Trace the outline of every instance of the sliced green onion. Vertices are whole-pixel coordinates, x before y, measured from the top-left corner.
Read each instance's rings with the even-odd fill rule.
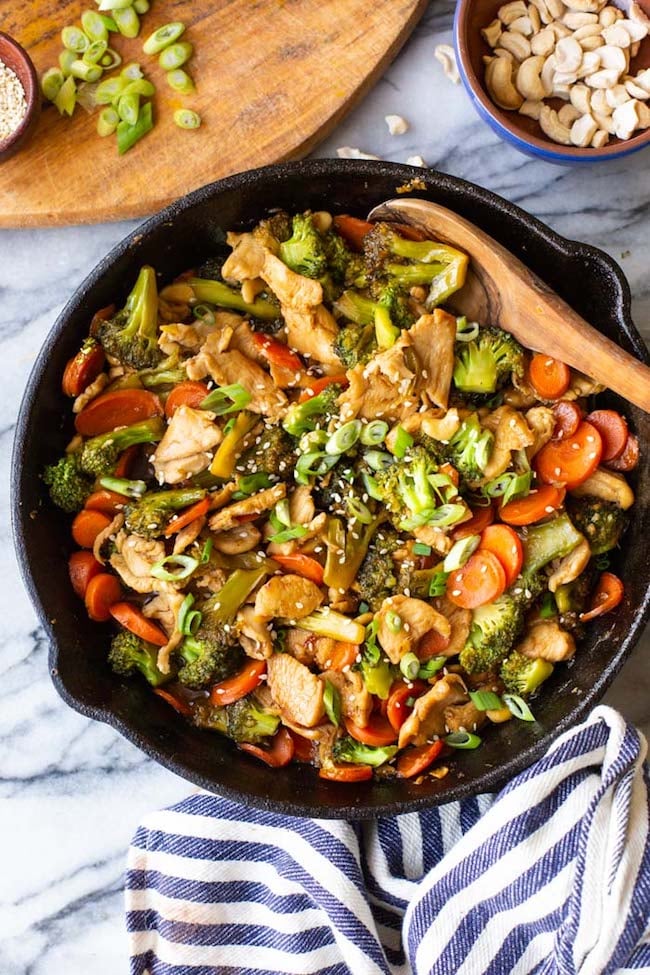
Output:
[[[415,529],[424,525],[429,525],[441,527],[449,526],[455,524],[466,515],[467,507],[463,504],[444,504],[437,508],[430,508],[415,516],[403,518],[400,523],[400,527],[408,531],[414,531]]]
[[[536,720],[532,712],[524,699],[520,695],[507,694],[503,694],[503,702],[513,715],[520,720],[531,722]]]
[[[81,22],[84,32],[91,43],[98,41],[108,42],[108,30],[103,17],[94,10],[85,10],[81,16]]]
[[[362,472],[362,480],[366,493],[375,500],[383,500],[383,496],[376,479],[366,472]]]
[[[93,83],[97,81],[101,78],[103,72],[100,66],[93,64],[89,64],[84,61],[76,58],[70,65],[70,74],[74,77],[80,80]]]
[[[185,25],[181,22],[176,21],[165,24],[149,35],[143,44],[143,52],[148,55],[157,55],[171,44],[178,40],[185,30]]]
[[[138,15],[132,6],[128,6],[120,9],[112,9],[113,18],[117,26],[118,30],[123,36],[131,39],[137,37],[140,29],[140,21]]]
[[[155,91],[155,87],[151,82],[144,78],[132,79],[124,90],[123,95],[136,95],[144,97],[150,97],[154,95]],[[122,77],[125,77],[122,72]]]
[[[339,458],[338,456],[326,454],[318,451],[313,451],[299,456],[295,469],[295,475],[306,478],[323,476],[336,464]],[[299,483],[307,483],[304,481],[299,481]]]
[[[209,306],[204,304],[197,304],[192,307],[192,312],[195,318],[209,325],[213,325],[216,321],[213,309]]]
[[[146,492],[147,488],[146,482],[142,480],[133,480],[106,476],[100,478],[100,482],[101,487],[119,494],[132,498],[139,498]]]
[[[373,470],[378,472],[386,470],[394,464],[394,458],[389,453],[381,451],[376,450],[365,453],[364,458],[366,464]]]
[[[469,696],[474,705],[479,711],[500,710],[503,708],[503,703],[499,695],[490,691],[470,691]]]
[[[558,611],[554,594],[550,592],[545,592],[539,612],[540,619],[548,619],[558,615]]]
[[[594,562],[595,567],[600,571],[608,570],[611,564],[609,555],[607,553],[603,553],[596,558]]]
[[[150,575],[160,580],[173,582],[189,578],[199,565],[198,559],[182,554],[172,554],[155,563],[151,568]],[[166,568],[167,565],[180,567],[176,572]]]
[[[226,435],[232,431],[236,425],[237,419],[236,417],[231,417],[224,426],[223,431],[224,435]]]
[[[208,538],[205,543],[200,557],[200,564],[205,564],[209,562],[211,556],[213,545],[213,538]]]
[[[339,726],[341,717],[341,699],[338,689],[333,685],[331,681],[326,680],[323,696],[323,702],[326,714],[330,720],[334,725]]]
[[[130,62],[121,69],[120,75],[130,81],[135,81],[143,78],[143,73],[140,64],[136,62]]]
[[[471,342],[479,336],[479,325],[475,322],[468,323],[466,316],[456,318],[456,340],[465,343]]]
[[[128,82],[124,77],[119,76],[103,80],[97,87],[95,94],[95,99],[97,104],[104,105],[110,104],[118,100],[127,88]]]
[[[61,51],[58,59],[60,68],[65,77],[70,76],[71,72],[71,66],[77,59],[75,53],[66,49]]]
[[[140,105],[140,99],[138,95],[132,94],[124,94],[119,99],[117,106],[117,110],[121,120],[132,126],[136,123],[138,117]]]
[[[223,415],[243,409],[252,399],[251,394],[239,384],[238,383],[216,388],[200,404],[200,409],[208,410],[218,415]]]
[[[191,609],[195,600],[192,594],[188,593],[180,607],[177,623],[178,629],[183,635],[190,636],[195,634],[199,628],[202,621],[202,612]]]
[[[106,40],[94,40],[83,53],[82,61],[91,64],[97,64],[106,52],[107,50],[107,44]]]
[[[150,4],[149,0],[133,0],[133,7],[137,14],[142,15],[148,12],[150,8]]]
[[[100,0],[98,6],[100,11],[103,12],[107,11],[111,13],[117,10],[126,8],[132,6],[132,0]]]
[[[75,26],[65,26],[61,32],[61,41],[64,48],[77,54],[83,53],[89,45],[89,40],[83,30]]]
[[[402,657],[399,664],[400,670],[404,677],[409,681],[415,680],[418,676],[420,669],[420,661],[416,654],[412,652],[409,652]]]
[[[453,748],[460,749],[476,749],[482,742],[481,738],[474,734],[466,732],[458,731],[445,736],[444,741]]]
[[[158,59],[160,67],[166,71],[178,69],[189,60],[193,52],[193,45],[187,41],[174,43],[162,50]]]
[[[360,439],[362,444],[369,446],[376,446],[384,441],[389,429],[388,424],[384,421],[380,420],[376,420],[369,423],[362,428]]]
[[[483,486],[482,493],[491,498],[497,497],[501,497],[504,505],[508,503],[508,501],[525,496],[530,492],[532,481],[532,471],[529,470],[517,475],[513,472],[507,472],[493,479]]]
[[[401,617],[395,611],[388,611],[385,617],[385,621],[388,628],[393,634],[399,633],[403,628],[403,622]]]
[[[323,448],[329,438],[327,433],[324,429],[311,430],[301,435],[299,442],[299,449],[301,453],[306,453]]]
[[[195,112],[189,109],[177,109],[173,115],[174,122],[179,128],[189,130],[200,128],[201,122],[201,117]]]
[[[118,151],[120,155],[125,153],[153,128],[152,104],[148,102],[141,107],[136,124],[132,126],[122,120],[117,127],[117,137]]]
[[[194,93],[196,89],[193,80],[189,74],[181,68],[166,72],[167,82],[172,89],[178,93],[183,94],[190,94]]]
[[[365,504],[359,499],[353,496],[346,499],[346,509],[351,518],[355,519],[363,524],[370,524],[373,519],[373,515]]]
[[[423,556],[427,556],[431,555],[432,551],[432,547],[427,544],[419,542],[415,542],[412,547],[412,551],[414,555]]]
[[[265,488],[271,486],[271,481],[268,474],[264,470],[256,473],[239,477],[237,485],[237,493],[245,497],[250,496]]]
[[[409,448],[413,445],[414,441],[413,437],[402,427],[398,426],[392,450],[393,455],[399,459],[403,459]]]
[[[450,573],[446,572],[441,569],[438,569],[431,578],[429,586],[429,597],[438,597],[444,595],[446,591],[447,580],[448,580]]]
[[[60,68],[52,67],[45,71],[41,78],[41,89],[44,96],[49,101],[54,102],[65,80],[63,73]]]
[[[77,86],[77,102],[90,116],[94,113],[97,107],[95,96],[97,85],[96,83],[82,82]]]
[[[459,569],[466,564],[470,557],[480,545],[481,539],[481,535],[472,535],[458,540],[452,547],[446,556],[443,562],[443,568],[446,573]]]
[[[111,32],[116,33],[118,32],[117,26],[113,18],[109,15],[105,13],[100,13],[99,15],[103,21],[104,25],[109,33]]]
[[[423,680],[427,680],[436,674],[441,669],[445,666],[447,659],[444,655],[440,655],[431,658],[421,665],[417,677]]]
[[[113,49],[109,47],[99,63],[106,70],[111,70],[117,67],[122,63],[122,58],[120,54]]]
[[[280,531],[273,535],[269,536],[269,541],[278,544],[282,544],[302,537],[307,533],[307,529],[301,525],[296,525]]]
[[[278,524],[273,527],[291,527],[290,504],[288,498],[284,498],[276,503],[272,513],[271,520],[276,520]]]
[[[71,75],[67,77],[56,96],[54,102],[61,115],[66,114],[72,117],[76,104],[76,89],[75,80]]]

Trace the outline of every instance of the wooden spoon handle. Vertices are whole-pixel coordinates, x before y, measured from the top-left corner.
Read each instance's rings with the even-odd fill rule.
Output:
[[[616,392],[644,410],[650,413],[650,369],[591,326],[519,260],[496,241],[468,221],[445,208],[427,201],[411,198],[390,200],[373,209],[368,219],[408,223],[466,252],[472,260],[472,276],[457,297],[459,306],[485,324],[497,324],[515,336],[525,347],[553,356]]]

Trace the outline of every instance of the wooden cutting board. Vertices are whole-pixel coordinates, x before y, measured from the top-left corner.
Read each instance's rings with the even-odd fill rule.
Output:
[[[96,117],[78,106],[72,119],[61,118],[54,106],[45,107],[33,139],[16,155],[0,165],[0,226],[48,226],[122,219],[152,213],[190,190],[231,173],[307,154],[361,98],[394,57],[426,7],[427,0],[152,0],[151,10],[142,17],[141,37],[131,40],[111,34],[113,47],[128,61],[140,61],[146,76],[156,85],[154,130],[125,155],[119,158],[114,137],[102,139],[96,135]],[[94,6],[93,0],[16,0],[4,4],[1,26],[30,52],[39,73],[57,63],[62,25],[78,23],[82,10]],[[196,95],[180,96],[170,89],[156,60],[142,53],[142,41],[157,27],[173,19],[187,24],[185,38],[194,44],[195,53],[187,66],[197,85]],[[173,124],[173,110],[184,105],[200,113],[203,123],[199,130],[184,131]]]

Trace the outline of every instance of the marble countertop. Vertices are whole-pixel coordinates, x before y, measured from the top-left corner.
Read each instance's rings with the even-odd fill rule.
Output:
[[[0,345],[3,361],[13,363],[0,388],[0,464],[3,479],[0,560],[0,619],[0,833],[4,838],[3,868],[0,872],[0,970],[3,975],[115,975],[126,970],[126,941],[123,928],[121,879],[128,844],[140,818],[149,810],[171,804],[191,791],[189,784],[152,763],[108,727],[86,720],[65,706],[55,693],[48,675],[46,642],[24,590],[13,555],[9,524],[8,473],[15,415],[34,358],[53,321],[76,285],[135,222],[84,227],[0,232]],[[454,2],[442,0],[432,7],[384,78],[315,154],[332,157],[338,146],[350,145],[398,162],[420,153],[430,166],[479,183],[529,210],[563,235],[584,240],[609,252],[622,266],[632,287],[634,318],[647,340],[650,336],[650,289],[647,266],[650,184],[647,153],[590,168],[564,169],[530,159],[503,144],[475,114],[464,92],[445,79],[433,53],[436,43],[450,41]],[[650,650],[648,631],[605,700],[648,733],[650,728],[650,676],[645,658]],[[383,116],[398,113],[410,120],[410,130],[399,138],[388,135]]]

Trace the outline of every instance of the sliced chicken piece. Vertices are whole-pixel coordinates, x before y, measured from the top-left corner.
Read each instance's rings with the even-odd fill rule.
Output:
[[[282,309],[289,346],[307,359],[320,363],[326,372],[331,373],[341,372],[344,368],[333,346],[338,333],[338,327],[332,314],[322,305],[302,310],[283,305]]]
[[[233,555],[247,552],[256,547],[261,540],[262,535],[258,528],[251,523],[244,523],[221,533],[214,537],[213,542],[215,549],[225,554]]]
[[[97,397],[108,384],[110,380],[106,372],[102,372],[85,388],[83,392],[76,397],[73,404],[72,410],[74,414],[80,413],[93,399]]]
[[[293,491],[289,499],[290,509],[290,516],[291,524],[308,525],[315,516],[315,507],[312,495],[312,487],[307,485],[299,485]]]
[[[102,554],[102,549],[105,542],[113,536],[117,536],[121,529],[125,519],[124,513],[119,512],[113,519],[108,526],[99,533],[96,537],[93,546],[93,554],[95,558],[100,564],[104,564],[105,560]],[[125,533],[121,533],[123,537]]]
[[[285,483],[279,483],[256,494],[221,509],[211,517],[208,524],[211,530],[216,533],[226,531],[240,524],[241,519],[253,514],[261,514],[271,508],[286,495],[286,487]]]
[[[186,362],[187,377],[193,380],[202,379],[209,375],[219,387],[238,383],[250,394],[251,399],[246,408],[251,411],[274,419],[287,404],[287,399],[283,392],[276,388],[270,376],[257,364],[235,349],[214,353],[214,343],[212,335],[196,356]]]
[[[159,483],[176,484],[206,469],[209,465],[213,455],[213,448],[219,444],[223,438],[222,430],[214,423],[215,415],[211,411],[193,409],[186,405],[179,406],[169,421],[167,429],[153,455],[153,466]]]
[[[424,525],[414,529],[413,533],[416,539],[422,543],[430,545],[434,551],[441,555],[446,555],[450,550],[453,543],[451,538],[441,529],[428,525]]]
[[[537,406],[528,410],[525,415],[527,423],[532,432],[534,438],[533,442],[526,450],[529,461],[541,450],[543,446],[551,440],[553,435],[555,424],[555,416],[550,408],[543,406]]]
[[[563,396],[563,398],[572,400],[579,399],[598,394],[604,390],[605,386],[598,383],[589,377],[575,370],[571,370],[571,382],[569,388]]]
[[[599,468],[589,478],[577,487],[573,488],[571,493],[576,496],[592,496],[615,503],[625,511],[634,504],[634,494],[623,475]]]
[[[391,348],[377,354],[365,365],[358,365],[348,372],[349,387],[339,398],[338,402],[342,409],[341,416],[346,420],[357,416],[368,419],[384,419],[392,422],[401,421],[419,408],[420,402],[415,390],[416,376],[408,333],[403,332],[400,338]]]
[[[266,254],[266,249],[263,243],[251,233],[235,234],[229,233],[226,240],[233,248],[232,252],[225,261],[222,268],[222,275],[226,281],[240,282],[260,277],[264,265]]]
[[[323,293],[322,286],[319,281],[299,275],[286,266],[278,257],[267,251],[262,271],[260,275],[279,300],[285,314],[287,308],[299,311],[307,311],[321,305],[323,300]]]
[[[239,640],[247,656],[257,659],[268,659],[273,653],[273,646],[270,631],[266,621],[262,620],[256,615],[254,606],[246,605],[239,610],[236,618],[238,626]]]
[[[449,441],[459,429],[461,425],[461,420],[457,409],[452,407],[448,410],[429,411],[417,415],[421,416],[421,429],[424,434],[434,439],[444,443]]]
[[[343,715],[349,718],[360,727],[366,727],[369,721],[373,703],[372,697],[367,690],[360,673],[356,671],[348,671],[344,673],[332,670],[328,670],[321,674],[322,681],[330,681],[339,692],[341,701],[341,710]]]
[[[445,730],[449,733],[460,731],[465,731],[470,733],[475,732],[483,726],[488,719],[485,711],[479,711],[471,700],[464,704],[457,704],[451,705],[445,708],[443,713],[445,726]]]
[[[484,479],[487,481],[502,474],[510,465],[512,451],[529,447],[534,443],[534,436],[523,416],[517,411],[508,406],[501,406],[482,420],[482,426],[492,431],[495,437],[492,453],[489,461],[484,471]]]
[[[301,619],[314,611],[322,602],[324,597],[317,585],[309,580],[295,574],[287,574],[280,576],[274,576],[258,590],[255,601],[255,611],[257,616],[265,620],[276,618]]]
[[[285,630],[285,642],[286,652],[292,655],[302,663],[308,666],[315,665],[320,671],[330,669],[337,641],[328,637],[319,637],[312,633],[292,627]]]
[[[408,333],[417,360],[418,370],[416,392],[425,404],[432,404],[447,409],[454,365],[454,352],[456,337],[456,318],[439,308],[431,314],[422,315],[411,328]]]
[[[457,674],[448,674],[438,680],[428,692],[417,699],[412,712],[401,727],[397,746],[402,748],[409,744],[421,745],[437,736],[445,735],[445,710],[452,705],[464,703],[468,700],[468,695],[464,682]]]
[[[552,663],[571,659],[576,651],[575,641],[572,635],[561,628],[555,620],[539,620],[534,623],[522,641],[515,647],[516,651],[532,659],[542,659]]]
[[[175,537],[173,549],[173,554],[180,554],[186,551],[189,546],[198,538],[205,525],[207,520],[205,515],[195,519],[179,531]]]
[[[159,347],[167,356],[182,350],[196,354],[209,337],[214,336],[221,336],[227,328],[229,335],[240,326],[243,320],[241,316],[232,312],[216,311],[214,315],[214,322],[209,324],[202,321],[197,321],[193,324],[172,323],[161,327],[158,342]]]
[[[288,653],[271,655],[267,665],[267,684],[276,703],[291,721],[309,728],[317,724],[324,715],[323,697],[324,683],[306,667]]]
[[[143,615],[160,623],[165,632],[169,638],[168,642],[158,650],[157,663],[160,670],[164,673],[170,673],[170,656],[183,639],[183,635],[178,628],[178,615],[185,598],[184,593],[174,592],[167,593],[160,593],[146,603],[143,608]]]
[[[210,593],[218,592],[223,586],[227,578],[227,574],[225,570],[208,564],[207,566],[200,566],[192,576],[193,584],[202,590],[206,590]]]
[[[447,638],[451,631],[450,623],[444,616],[423,600],[397,595],[385,599],[376,617],[378,625],[377,635],[382,648],[392,663],[397,664],[406,653],[414,652],[421,637],[426,633],[434,629]]]
[[[567,555],[552,565],[553,571],[548,580],[548,588],[554,594],[558,587],[564,584],[572,582],[582,573],[587,566],[591,558],[591,550],[587,538],[584,539]]]
[[[268,556],[279,555],[286,555],[304,549],[309,549],[313,544],[315,539],[326,531],[327,524],[327,516],[323,511],[317,515],[306,525],[306,533],[299,538],[282,543],[269,543],[267,550]],[[273,533],[272,527],[268,524],[265,529],[266,536]]]
[[[166,556],[163,541],[149,540],[137,535],[128,535],[122,531],[115,538],[116,550],[110,558],[110,564],[120,576],[127,586],[142,594],[175,592],[178,584],[159,580],[151,576],[151,567]]]
[[[472,618],[471,611],[456,606],[444,596],[436,598],[433,602],[434,607],[447,619],[450,625],[450,637],[448,646],[439,653],[449,657],[459,654],[467,642],[471,626]]]

